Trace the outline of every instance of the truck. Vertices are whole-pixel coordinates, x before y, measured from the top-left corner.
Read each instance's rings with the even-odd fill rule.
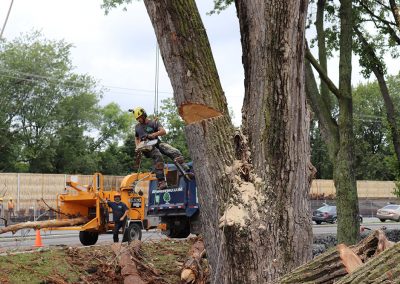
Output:
[[[127,223],[123,231],[123,241],[141,240],[143,230],[147,230],[155,228],[161,229],[162,233],[171,238],[185,238],[191,233],[196,234],[200,233],[199,210],[196,182],[193,174],[190,179],[185,175],[181,171],[176,165],[168,164],[165,170],[168,187],[162,190],[157,190],[157,180],[153,172],[133,173],[124,177],[119,188],[108,191],[104,190],[103,176],[100,172],[94,174],[90,185],[81,185],[75,180],[68,180],[65,191],[57,196],[57,219],[62,220],[77,217],[87,217],[87,223],[77,226],[50,228],[52,230],[78,230],[80,242],[84,245],[94,245],[97,241],[99,235],[112,232],[114,225],[112,218],[112,212],[104,200],[114,200],[114,195],[119,192],[122,200],[129,208]],[[137,185],[144,182],[148,187],[144,190]],[[143,194],[148,190],[148,198]]]
[[[189,179],[183,175],[176,165],[170,164],[166,175],[168,187],[163,190],[157,190],[157,182],[150,182],[148,197],[147,216],[156,217],[160,217],[160,224],[158,226],[165,235],[171,238],[187,238],[191,233],[196,235],[200,233],[199,207],[196,182],[195,178],[193,177]]]

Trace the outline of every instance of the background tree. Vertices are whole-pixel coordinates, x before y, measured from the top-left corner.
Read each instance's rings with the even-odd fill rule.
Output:
[[[391,138],[391,133],[389,125],[385,118],[385,106],[379,88],[379,83],[375,81],[370,83],[362,84],[358,85],[353,92],[354,96],[354,108],[355,118],[354,129],[356,141],[356,177],[360,180],[395,180],[397,173],[397,161],[396,156],[393,150],[393,146]],[[394,78],[390,81],[399,81]]]
[[[116,143],[124,138],[133,122],[132,116],[121,111],[117,105],[111,104],[103,107],[99,107],[99,101],[102,91],[93,78],[87,75],[80,75],[73,72],[73,68],[70,58],[71,45],[63,41],[46,40],[39,32],[34,32],[8,42],[3,40],[0,44],[0,152],[2,156],[0,164],[0,171],[14,171],[74,173],[92,173],[100,169],[99,162],[107,161],[99,159],[97,154],[105,149],[110,144]]]
[[[355,52],[360,56],[360,64],[363,68],[363,73],[364,77],[369,78],[372,72],[376,77],[386,110],[387,121],[391,132],[391,139],[397,159],[397,175],[400,176],[400,131],[398,122],[399,118],[399,114],[396,110],[387,84],[386,75],[386,67],[383,58],[384,54],[390,53],[393,58],[397,58],[399,54],[400,36],[399,32],[400,28],[398,20],[398,8],[395,1],[374,1],[358,0],[356,8],[356,21],[354,25],[354,30],[356,35],[357,43],[354,47]]]
[[[175,102],[173,98],[172,98],[162,100],[161,109],[160,113],[158,114],[160,121],[164,127],[167,131],[167,133],[162,139],[166,142],[172,145],[181,151],[186,160],[187,161],[191,161],[185,135],[185,123],[179,115]]]
[[[144,1],[155,30],[161,53],[174,90],[174,97],[181,116],[187,124],[185,131],[190,152],[193,159],[196,173],[204,235],[211,267],[213,283],[264,283],[272,281],[310,258],[312,237],[309,204],[307,200],[312,168],[309,161],[308,116],[305,100],[303,78],[304,30],[307,1],[268,1],[235,1],[241,30],[245,76],[245,99],[243,109],[243,128],[245,135],[235,134],[203,24],[194,1],[164,1]],[[109,9],[126,1],[105,1],[104,6]]]
[[[350,244],[356,243],[359,237],[358,202],[354,165],[354,155],[353,108],[351,84],[352,58],[352,43],[353,15],[352,0],[340,0],[340,6],[336,7],[334,2],[330,3],[324,0],[319,0],[317,4],[317,15],[316,26],[319,51],[319,63],[308,50],[306,56],[309,61],[306,66],[306,82],[307,96],[320,125],[322,134],[328,149],[329,157],[333,165],[333,178],[336,190],[336,201],[338,213],[338,228],[337,232],[338,242]],[[331,46],[338,38],[339,58],[339,87],[335,85],[329,77],[327,71],[327,49],[327,45]],[[324,11],[328,11],[330,17],[336,17],[340,19],[340,26],[333,26],[330,30],[324,29]],[[317,70],[322,84],[319,90],[311,65]],[[335,96],[337,103],[332,103],[330,92]]]

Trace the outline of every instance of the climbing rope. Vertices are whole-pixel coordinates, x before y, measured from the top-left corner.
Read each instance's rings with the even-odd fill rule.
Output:
[[[5,21],[1,30],[0,36],[0,40],[2,37],[7,23],[11,10],[14,0],[11,0],[11,1],[8,12],[6,16],[6,17]]]

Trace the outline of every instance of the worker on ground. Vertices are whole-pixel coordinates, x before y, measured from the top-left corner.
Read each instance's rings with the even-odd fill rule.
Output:
[[[174,160],[175,163],[181,164],[186,171],[190,170],[188,166],[184,164],[184,158],[179,150],[164,142],[160,141],[159,137],[166,135],[166,131],[158,121],[154,120],[150,120],[147,116],[147,114],[143,108],[138,107],[133,110],[134,117],[139,122],[135,127],[135,141],[136,147],[142,141],[158,139],[158,142],[152,150],[144,153],[145,156],[153,159],[153,164],[155,171],[156,177],[158,180],[158,189],[165,189],[167,186],[165,179],[164,172],[164,163],[162,154],[163,154]]]
[[[11,220],[11,216],[15,217],[14,209],[15,205],[14,207],[14,201],[13,203],[12,197],[10,197],[7,205],[8,207],[8,219]]]
[[[122,202],[121,201],[121,195],[118,193],[114,195],[114,202],[107,200],[107,205],[112,209],[114,225],[113,236],[114,243],[118,243],[119,241],[118,235],[119,233],[120,228],[123,228],[123,233],[125,226],[127,217],[129,210],[126,204]]]

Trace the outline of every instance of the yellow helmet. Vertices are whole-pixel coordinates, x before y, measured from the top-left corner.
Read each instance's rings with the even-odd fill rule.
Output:
[[[134,109],[133,112],[135,119],[137,119],[141,116],[143,116],[145,119],[147,116],[147,114],[145,110],[142,107],[138,107]]]

